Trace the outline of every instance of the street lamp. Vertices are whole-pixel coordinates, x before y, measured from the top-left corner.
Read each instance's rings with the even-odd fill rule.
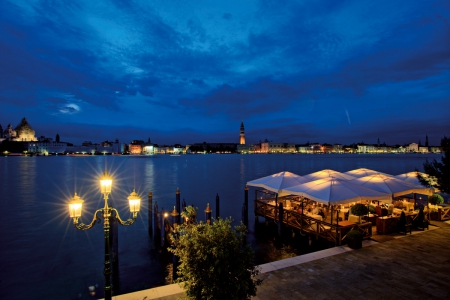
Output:
[[[132,219],[124,221],[120,218],[119,213],[116,209],[108,205],[108,197],[112,189],[112,179],[106,170],[100,180],[100,188],[101,192],[104,196],[104,207],[96,210],[92,221],[88,224],[80,223],[79,219],[82,213],[82,206],[84,201],[75,193],[72,199],[68,202],[69,208],[69,214],[73,221],[75,227],[80,230],[87,230],[93,227],[96,223],[100,223],[103,216],[104,226],[105,252],[105,265],[104,269],[105,283],[104,291],[106,300],[110,300],[112,297],[111,282],[110,244],[109,240],[110,222],[110,217],[116,218],[121,225],[127,226],[131,225],[136,221],[137,215],[140,209],[140,203],[141,199],[134,189],[127,199],[129,200],[130,211],[132,214]]]

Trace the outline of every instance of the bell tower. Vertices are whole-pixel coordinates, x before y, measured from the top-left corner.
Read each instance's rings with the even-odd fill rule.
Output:
[[[240,131],[240,139],[239,144],[244,145],[245,143],[245,139],[244,126],[243,122],[241,122]]]

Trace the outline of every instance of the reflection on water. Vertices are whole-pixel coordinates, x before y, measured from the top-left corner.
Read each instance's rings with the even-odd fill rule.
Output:
[[[104,284],[103,271],[104,251],[103,229],[101,223],[86,231],[80,231],[74,228],[69,218],[66,204],[75,191],[85,200],[82,221],[86,223],[90,221],[95,210],[103,206],[103,199],[100,193],[98,180],[101,173],[106,169],[114,175],[114,184],[110,202],[119,210],[122,219],[130,218],[130,214],[126,198],[135,187],[143,201],[137,222],[129,227],[119,226],[119,246],[120,292],[125,293],[166,284],[171,276],[171,256],[155,246],[148,233],[147,192],[152,189],[154,202],[158,203],[159,208],[171,209],[175,203],[175,193],[178,186],[187,204],[196,206],[202,213],[208,201],[215,216],[215,195],[219,194],[221,202],[220,212],[222,217],[231,216],[237,225],[241,218],[241,209],[244,198],[244,188],[247,181],[283,171],[288,171],[303,175],[327,168],[343,172],[357,168],[364,167],[395,175],[416,169],[421,170],[425,159],[440,159],[437,155],[202,155],[133,157],[127,156],[59,157],[0,157],[0,204],[2,208],[0,223],[2,230],[0,237],[0,285],[0,299],[90,299],[87,287],[98,284],[100,293]],[[255,251],[255,262],[260,264],[309,252],[329,246],[296,233],[294,238],[288,229],[281,238],[277,236],[277,230],[274,224],[265,224],[264,220],[255,221],[253,214],[254,188],[249,189],[249,233],[247,239]],[[201,212],[198,217],[205,218]]]

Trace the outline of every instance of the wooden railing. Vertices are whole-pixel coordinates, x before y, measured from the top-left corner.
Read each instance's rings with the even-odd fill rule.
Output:
[[[372,235],[372,226],[371,222],[357,223],[343,226],[335,223],[331,223],[324,221],[322,221],[296,211],[287,209],[288,210],[283,210],[283,217],[282,222],[287,226],[315,236],[317,238],[323,238],[338,245],[342,245],[342,242],[346,239],[347,233],[351,230],[357,230],[363,233],[364,237],[367,238]],[[255,212],[255,216],[261,216],[278,222],[279,216],[279,208],[275,205],[266,200],[255,200],[254,204]]]

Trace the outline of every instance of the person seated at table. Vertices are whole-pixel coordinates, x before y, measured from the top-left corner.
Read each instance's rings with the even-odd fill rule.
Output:
[[[388,209],[388,215],[392,215],[393,213],[394,208],[394,204],[389,204]]]
[[[323,209],[321,208],[318,212],[317,214],[321,216],[321,217],[325,219],[325,214]]]
[[[319,213],[319,209],[318,208],[315,204],[314,206],[313,204],[312,213],[317,215]]]

